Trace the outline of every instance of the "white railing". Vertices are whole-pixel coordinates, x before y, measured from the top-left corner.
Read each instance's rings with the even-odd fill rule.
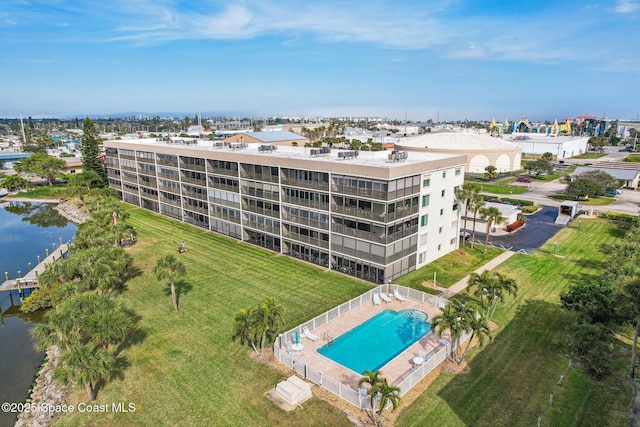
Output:
[[[285,344],[295,333],[302,334],[306,325],[311,332],[359,307],[364,303],[372,301],[372,293],[383,291],[391,294],[395,289],[402,296],[407,298],[413,302],[426,303],[439,308],[443,308],[448,304],[448,300],[413,289],[393,284],[383,284],[308,321],[278,336],[274,344],[274,356],[281,363],[315,384],[327,390],[351,404],[361,409],[369,408],[369,396],[362,395],[357,391],[307,364],[291,355],[283,348]],[[400,396],[404,396],[408,391],[446,359],[451,351],[451,343],[446,340],[440,340],[442,347],[418,368],[409,370],[393,383],[400,388]],[[460,340],[460,345],[469,338],[469,334],[463,334]]]

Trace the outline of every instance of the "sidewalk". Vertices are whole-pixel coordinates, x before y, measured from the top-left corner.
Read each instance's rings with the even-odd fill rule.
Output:
[[[442,288],[438,287],[438,290],[442,292],[438,296],[442,298],[449,299],[456,294],[462,291],[467,287],[470,275],[468,275],[462,279],[448,288]],[[486,270],[492,270],[515,254],[515,252],[510,251],[506,251],[492,260],[482,266],[474,272],[480,274]]]

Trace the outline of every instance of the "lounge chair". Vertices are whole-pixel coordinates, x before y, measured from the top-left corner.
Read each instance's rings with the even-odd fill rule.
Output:
[[[405,303],[407,299],[399,294],[398,290],[396,289],[394,289],[394,297],[399,301]]]
[[[309,331],[308,326],[304,326],[303,329],[303,333],[305,337],[315,342],[320,340],[320,338]]]
[[[381,293],[380,296],[381,299],[387,303],[391,303],[392,301],[392,299],[385,293]]]
[[[420,358],[426,359],[427,354],[425,353],[427,352],[421,351],[418,353],[418,357],[422,357]]]
[[[381,303],[379,293],[373,293],[373,304],[376,305],[380,305]]]

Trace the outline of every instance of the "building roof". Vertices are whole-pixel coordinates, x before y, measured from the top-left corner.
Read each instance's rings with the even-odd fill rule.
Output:
[[[274,142],[295,140],[306,139],[305,137],[295,133],[288,131],[271,131],[269,132],[246,132],[245,134],[258,140],[267,143]]]
[[[284,165],[296,165],[303,168],[342,172],[350,169],[353,173],[364,170],[386,176],[399,176],[404,174],[421,173],[447,167],[463,167],[466,162],[466,156],[450,153],[408,152],[406,158],[396,161],[390,160],[391,151],[378,151],[374,152],[333,149],[326,153],[319,153],[320,149],[269,144],[275,149],[264,151],[265,144],[257,143],[236,143],[226,144],[220,141],[210,141],[194,139],[177,139],[171,142],[151,138],[147,139],[105,141],[104,146],[143,151],[148,150],[174,154],[237,161],[258,162],[261,156],[270,163]]]
[[[412,137],[408,137],[400,139],[397,144],[403,147],[425,148],[429,149],[464,150],[492,151],[519,150],[518,146],[510,142],[484,134],[451,132],[446,131],[444,132],[432,132]]]
[[[594,166],[590,167],[579,166],[570,176],[576,176],[588,171],[593,171],[593,170],[605,172],[610,175],[619,180],[630,181],[635,180],[640,171],[632,168],[628,169],[613,168],[599,167]]]

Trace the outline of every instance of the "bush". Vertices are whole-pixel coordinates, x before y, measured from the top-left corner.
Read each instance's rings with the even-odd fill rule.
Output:
[[[634,223],[638,223],[639,221],[639,217],[629,214],[620,213],[612,212],[602,212],[598,215],[602,218],[615,220]]]
[[[524,221],[519,220],[514,222],[513,223],[508,225],[506,229],[508,233],[516,230],[524,225]]]
[[[527,213],[532,213],[536,212],[539,208],[538,206],[522,206],[521,208],[522,212]]]
[[[527,206],[531,206],[534,205],[534,202],[529,200],[520,199],[508,198],[501,198],[502,203],[503,202],[510,202],[515,205]]]

